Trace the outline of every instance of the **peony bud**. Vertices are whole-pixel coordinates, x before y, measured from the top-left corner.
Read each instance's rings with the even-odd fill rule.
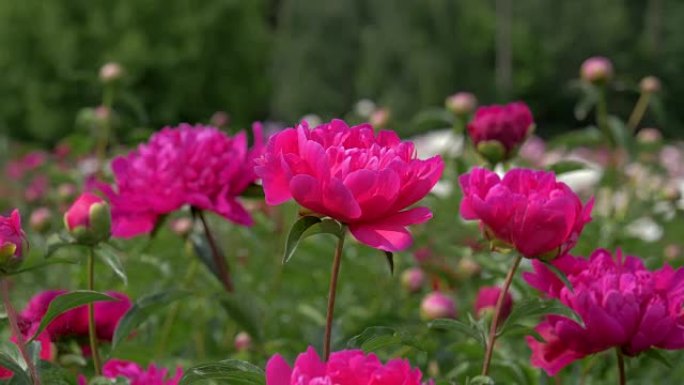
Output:
[[[406,270],[402,273],[401,280],[402,285],[409,293],[414,293],[419,292],[425,281],[425,275],[421,269],[417,267],[413,267]]]
[[[648,93],[650,94],[659,92],[661,88],[661,82],[657,77],[653,76],[647,76],[641,80],[640,85],[640,91],[643,93]]]
[[[74,199],[77,193],[77,188],[74,184],[68,183],[62,183],[57,187],[57,191],[58,199],[62,202],[68,202]]]
[[[466,92],[460,92],[455,94],[448,97],[445,102],[445,105],[447,109],[456,115],[462,117],[472,114],[476,107],[478,103],[476,97],[472,93]]]
[[[493,315],[500,295],[502,291],[500,287],[496,286],[492,286],[490,287],[482,287],[478,292],[474,307],[476,316],[480,318]],[[513,299],[510,293],[506,293],[499,318],[499,324],[508,318],[512,310],[513,304]]]
[[[646,144],[650,144],[657,143],[662,141],[662,135],[657,128],[642,128],[637,134],[636,138],[639,143]]]
[[[171,222],[171,228],[174,233],[180,237],[187,237],[190,233],[192,229],[193,225],[193,220],[187,217],[182,217],[176,219]]]
[[[475,147],[482,157],[493,164],[510,159],[515,156],[519,147],[535,129],[534,119],[528,106],[520,101],[503,105],[484,106],[477,109],[473,118],[467,125],[468,134]]]
[[[369,120],[370,124],[377,129],[380,128],[385,128],[388,124],[391,116],[390,111],[386,108],[381,108],[373,112]]]
[[[440,318],[456,318],[456,305],[453,299],[440,292],[436,291],[429,294],[421,301],[420,312],[422,320],[432,320]]]
[[[50,209],[46,207],[40,207],[32,212],[29,220],[29,224],[32,229],[37,232],[42,233],[48,230],[51,224],[52,217],[52,213]]]
[[[671,262],[676,259],[681,255],[681,248],[679,245],[675,244],[668,244],[664,249],[664,254],[666,261]]]
[[[580,72],[581,78],[585,81],[592,84],[599,85],[604,84],[610,80],[613,76],[613,66],[610,60],[604,57],[597,56],[586,59],[582,64]]]
[[[458,267],[458,272],[460,277],[467,278],[471,278],[479,275],[481,271],[481,267],[476,261],[469,257],[465,257],[459,260]]]
[[[230,116],[227,112],[223,111],[217,111],[211,116],[210,121],[210,125],[219,128],[227,128],[230,122]]]
[[[19,211],[15,209],[8,217],[0,216],[0,273],[7,273],[17,268],[23,260],[23,252],[25,239],[25,235],[22,229]]]
[[[108,203],[98,196],[91,193],[83,193],[73,204],[68,210],[64,216],[65,225],[70,234],[80,243],[89,244],[96,244],[109,238],[111,234],[111,215]]]
[[[119,80],[123,75],[123,70],[122,66],[118,63],[114,62],[110,62],[102,66],[99,73],[100,80],[104,83],[110,83]]]
[[[252,345],[252,341],[251,336],[247,333],[243,331],[240,331],[235,337],[234,341],[234,345],[235,349],[239,352],[243,352],[248,350],[250,349]]]

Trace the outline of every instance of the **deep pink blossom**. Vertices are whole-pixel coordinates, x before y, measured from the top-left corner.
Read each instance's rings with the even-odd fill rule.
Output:
[[[255,143],[252,149],[248,148],[246,132],[241,132],[232,137],[213,127],[183,124],[175,128],[167,127],[153,135],[149,141],[127,155],[115,158],[112,163],[116,184],[115,190],[108,185],[97,184],[107,195],[112,205],[113,235],[117,237],[130,237],[151,232],[160,216],[176,210],[185,205],[190,205],[199,209],[212,211],[238,224],[252,225],[252,217],[239,202],[237,198],[256,178],[253,169],[253,159],[262,152],[262,140],[261,125],[257,123],[253,127]]]
[[[117,299],[116,301],[98,302],[94,303],[96,334],[100,341],[111,341],[116,327],[123,316],[132,305],[131,301],[125,294],[116,292],[107,292],[107,294]],[[87,306],[83,305],[68,311],[60,315],[49,324],[46,330],[54,341],[72,337],[85,337],[89,335],[88,324]],[[68,292],[64,290],[48,290],[35,295],[20,314],[22,331],[28,335],[33,327],[39,323],[47,311],[49,304],[58,296]]]
[[[77,227],[81,226],[87,228],[90,226],[90,214],[91,206],[95,204],[100,204],[105,202],[102,198],[94,194],[85,192],[79,197],[66,212],[64,218],[65,224],[68,230],[73,230]]]
[[[15,209],[8,217],[0,216],[0,269],[9,269],[20,264],[23,259],[23,255],[25,238],[25,234],[22,228],[19,211]]]
[[[477,295],[474,307],[475,309],[475,313],[479,318],[487,311],[493,312],[495,308],[502,290],[499,286],[486,286],[480,288]],[[513,305],[513,299],[511,293],[507,292],[504,298],[504,300],[499,318],[499,322],[505,321],[511,313]]]
[[[467,126],[468,133],[473,143],[480,152],[483,152],[482,146],[491,143],[497,143],[502,146],[502,159],[507,159],[511,157],[517,149],[534,129],[534,122],[532,114],[530,110],[526,104],[522,102],[516,102],[504,105],[498,105],[484,106],[477,109],[472,120]]]
[[[571,363],[586,356],[612,348],[619,348],[623,353],[632,356],[652,348],[675,350],[684,348],[684,268],[676,269],[667,266],[655,271],[647,270],[639,258],[631,256],[624,256],[619,249],[614,256],[607,250],[599,249],[594,252],[588,260],[568,255],[556,259],[553,264],[566,275],[573,288],[569,289],[542,263],[534,261],[534,273],[527,273],[523,276],[529,284],[543,292],[549,297],[558,299],[576,313],[582,323],[563,316],[548,316],[535,329],[546,341],[540,342],[531,337],[526,338],[528,345],[532,350],[532,364],[552,375]]]
[[[309,347],[305,353],[300,354],[292,368],[278,353],[268,361],[266,368],[266,385],[321,385],[325,384],[344,385],[432,385],[432,381],[422,382],[422,374],[420,370],[412,368],[407,360],[401,359],[393,359],[384,364],[373,354],[366,354],[360,350],[345,350],[332,353],[327,363],[322,361],[313,348]]]
[[[130,385],[177,385],[182,377],[183,373],[182,369],[178,367],[173,375],[165,368],[160,368],[153,364],[149,365],[147,369],[145,369],[136,363],[117,359],[111,359],[102,368],[104,377],[111,379],[123,378],[128,380]],[[83,376],[79,376],[78,381],[79,385],[86,385],[88,380]]]
[[[470,220],[479,220],[484,232],[488,237],[512,246],[527,258],[542,258],[550,259],[568,252],[575,244],[584,227],[591,219],[590,215],[593,204],[593,198],[584,206],[578,196],[565,184],[556,180],[555,175],[551,172],[522,169],[515,169],[508,171],[502,179],[495,173],[483,168],[475,168],[470,172],[461,176],[459,180],[464,195],[461,202],[460,211],[462,218]]]
[[[372,127],[366,124],[349,128],[342,120],[334,120],[310,130],[305,122],[294,128],[287,129],[273,136],[267,146],[264,156],[257,160],[256,173],[262,178],[267,204],[276,205],[293,198],[303,207],[317,213],[331,217],[347,225],[355,238],[366,245],[388,251],[404,250],[411,245],[412,238],[406,226],[426,222],[433,214],[425,207],[407,208],[422,199],[439,180],[444,166],[442,159],[438,156],[425,160],[417,159],[414,145],[409,142],[402,142],[395,132],[382,130],[375,134]]]

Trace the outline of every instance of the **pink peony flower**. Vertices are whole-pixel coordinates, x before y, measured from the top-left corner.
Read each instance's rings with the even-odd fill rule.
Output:
[[[266,365],[266,385],[313,385],[322,384],[349,385],[432,385],[433,381],[421,382],[422,374],[420,370],[412,368],[407,360],[399,359],[393,359],[384,364],[373,354],[366,354],[360,350],[345,350],[332,353],[327,363],[322,361],[313,348],[309,347],[305,353],[300,354],[292,367],[278,354],[272,357]]]
[[[581,64],[580,75],[583,80],[590,83],[599,84],[604,83],[611,79],[613,75],[613,67],[612,63],[608,58],[600,56],[595,56],[587,59]]]
[[[432,213],[425,207],[407,208],[422,199],[439,180],[444,166],[442,159],[438,156],[425,160],[417,159],[414,145],[409,142],[402,142],[394,132],[382,130],[376,135],[370,125],[365,124],[349,128],[341,119],[310,129],[305,121],[295,128],[287,129],[273,136],[268,143],[264,156],[257,160],[256,173],[262,178],[267,204],[276,205],[293,198],[303,207],[317,213],[331,217],[349,226],[352,235],[362,243],[386,251],[396,251],[406,249],[412,242],[412,238],[406,227],[413,224],[423,223],[431,218]]]
[[[55,347],[46,332],[42,332],[36,339],[41,345],[40,350],[40,359],[46,361],[52,361],[55,359],[56,351]],[[13,373],[9,370],[1,366],[0,367],[0,379],[7,379],[12,377]],[[16,344],[16,339],[12,336],[11,341]]]
[[[552,263],[565,274],[573,287],[572,292],[542,263],[533,261],[535,273],[525,273],[524,277],[529,284],[572,309],[581,318],[582,324],[562,316],[548,316],[535,329],[546,341],[540,342],[531,337],[526,338],[528,345],[532,350],[532,364],[543,369],[550,375],[554,375],[570,363],[592,354],[616,347],[628,355],[633,356],[652,348],[667,349],[684,349],[684,314],[681,309],[684,304],[684,268],[675,270],[667,266],[655,271],[648,271],[637,257],[623,256],[619,249],[614,256],[607,250],[597,249],[588,260],[567,255],[556,260]]]
[[[118,300],[116,301],[98,302],[94,303],[96,334],[100,341],[111,341],[117,324],[132,305],[130,300],[125,294],[111,291],[106,293]],[[84,305],[65,312],[52,321],[45,330],[53,340],[74,337],[85,337],[89,336],[87,306]],[[67,293],[67,290],[48,290],[38,294],[31,299],[25,308],[20,314],[22,332],[29,335],[32,328],[40,323],[50,304],[57,296]]]
[[[71,231],[80,226],[87,228],[90,227],[90,213],[92,205],[106,203],[101,197],[91,193],[83,193],[72,205],[65,214],[64,218],[65,224],[68,230]]]
[[[165,128],[153,135],[148,142],[126,156],[114,159],[112,166],[116,181],[116,191],[109,186],[95,183],[109,198],[112,205],[113,225],[113,235],[117,237],[130,237],[151,232],[160,216],[176,210],[187,204],[199,209],[212,211],[238,224],[252,225],[252,218],[236,198],[256,179],[253,170],[253,159],[260,154],[262,147],[261,124],[254,123],[255,146],[248,149],[247,136],[243,131],[232,137],[215,128],[198,125],[181,124],[178,128]]]
[[[23,260],[23,255],[25,238],[25,234],[21,225],[21,218],[18,210],[14,209],[8,218],[0,215],[0,270],[10,269],[19,265]]]
[[[470,172],[461,176],[459,180],[464,196],[461,202],[460,211],[462,218],[469,220],[479,220],[484,232],[488,236],[513,247],[527,258],[554,258],[567,252],[574,246],[586,223],[591,220],[590,214],[593,206],[593,197],[584,207],[578,197],[566,184],[557,181],[553,172],[537,171],[525,169],[512,169],[502,179],[495,173],[482,168],[475,168]]]
[[[168,370],[164,368],[159,368],[153,364],[149,365],[146,370],[136,363],[122,360],[112,359],[103,365],[103,376],[110,379],[115,379],[120,378],[127,379],[130,385],[178,385],[183,374],[182,368],[178,367],[173,377],[169,378],[170,374]],[[78,380],[78,385],[86,385],[87,381],[85,377],[81,375]]]
[[[519,147],[531,133],[534,129],[534,121],[531,111],[524,102],[515,102],[504,105],[498,105],[484,106],[477,109],[473,118],[467,126],[468,133],[477,150],[488,160],[492,163],[511,158]]]
[[[476,316],[481,317],[487,312],[492,312],[495,310],[497,302],[502,290],[497,286],[486,286],[480,288],[477,295],[474,307]],[[512,310],[513,304],[513,299],[509,291],[505,296],[499,319],[499,324],[507,319]]]
[[[80,243],[94,244],[107,239],[111,236],[111,213],[108,203],[98,196],[87,192],[82,194],[78,198],[67,211],[64,216],[64,220],[65,226],[69,233]]]
[[[455,301],[449,296],[438,291],[434,291],[425,296],[421,302],[420,309],[421,318],[425,320],[432,320],[442,318],[456,318],[457,314],[456,305]]]

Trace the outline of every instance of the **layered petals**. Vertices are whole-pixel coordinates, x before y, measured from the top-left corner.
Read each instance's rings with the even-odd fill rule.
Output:
[[[428,193],[441,177],[444,165],[439,156],[424,160],[417,159],[413,143],[402,142],[393,131],[381,131],[376,134],[370,125],[348,127],[342,120],[334,120],[329,123],[310,129],[305,121],[295,128],[289,128],[273,136],[267,145],[264,155],[256,160],[255,172],[261,177],[268,205],[277,205],[293,198],[299,205],[320,215],[328,216],[348,225],[352,233],[360,242],[385,251],[398,251],[409,247],[413,239],[406,228],[413,224],[423,223],[431,217],[429,210],[422,208],[406,209],[422,199]]]

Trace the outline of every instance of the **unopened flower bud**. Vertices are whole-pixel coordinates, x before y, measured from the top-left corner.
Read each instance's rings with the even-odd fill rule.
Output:
[[[52,213],[50,209],[46,207],[40,207],[33,211],[30,216],[29,223],[30,227],[35,231],[41,233],[46,231],[50,228],[52,217]]]
[[[213,126],[219,128],[227,128],[230,122],[230,116],[227,112],[223,111],[216,111],[211,117],[210,122],[211,126]]]
[[[436,291],[427,295],[422,301],[420,308],[420,312],[422,320],[432,320],[442,318],[456,318],[456,305],[453,299],[440,292]]]
[[[101,67],[99,75],[100,79],[103,83],[110,83],[119,80],[123,75],[123,70],[122,66],[118,63],[114,62],[109,62],[111,63],[107,63]]]
[[[375,128],[386,128],[389,122],[391,114],[387,108],[380,108],[372,113],[371,118],[370,116],[369,123]]]
[[[445,104],[446,108],[454,114],[461,117],[466,116],[472,114],[477,106],[477,100],[475,96],[471,93],[467,92],[460,92],[450,96],[445,100]]]
[[[240,331],[236,336],[234,342],[235,349],[239,352],[241,352],[246,351],[250,349],[252,345],[252,340],[251,336],[247,333],[243,331]]]
[[[77,188],[74,184],[68,183],[62,183],[57,187],[57,191],[58,199],[62,202],[68,202],[74,199],[77,193]]]
[[[500,295],[502,291],[500,287],[496,286],[492,286],[490,287],[482,287],[478,292],[474,307],[475,307],[475,313],[478,318],[492,316],[494,312]],[[510,293],[506,293],[499,317],[499,325],[510,315],[513,305],[513,299]]]
[[[613,66],[611,61],[605,57],[597,56],[586,59],[583,63],[580,72],[581,78],[588,83],[599,85],[608,82],[613,76]]]
[[[425,275],[421,269],[417,267],[413,267],[406,270],[402,273],[401,280],[402,285],[409,293],[414,293],[419,292],[425,281]]]
[[[458,267],[458,272],[460,277],[467,278],[471,278],[477,276],[481,271],[481,267],[476,261],[469,257],[465,257],[459,260]]]
[[[681,255],[681,247],[676,244],[669,244],[665,247],[664,251],[664,255],[666,260],[671,262],[677,258]]]
[[[171,222],[171,228],[173,232],[177,235],[181,237],[187,237],[191,231],[193,226],[193,222],[190,218],[186,217],[182,217],[176,219]]]
[[[659,143],[662,139],[662,135],[658,129],[654,128],[642,128],[637,134],[637,140],[639,143],[646,144]]]
[[[80,243],[92,245],[108,239],[111,234],[111,216],[109,204],[98,196],[91,193],[83,193],[73,204],[68,210],[64,216],[64,222],[67,229],[72,236]]]
[[[23,253],[24,249],[25,235],[21,226],[21,220],[19,212],[16,208],[8,217],[0,216],[0,273],[8,273],[20,266],[24,257]]]
[[[641,80],[640,85],[640,89],[642,93],[648,93],[650,94],[659,92],[661,88],[661,82],[657,77],[653,76],[647,76]]]

